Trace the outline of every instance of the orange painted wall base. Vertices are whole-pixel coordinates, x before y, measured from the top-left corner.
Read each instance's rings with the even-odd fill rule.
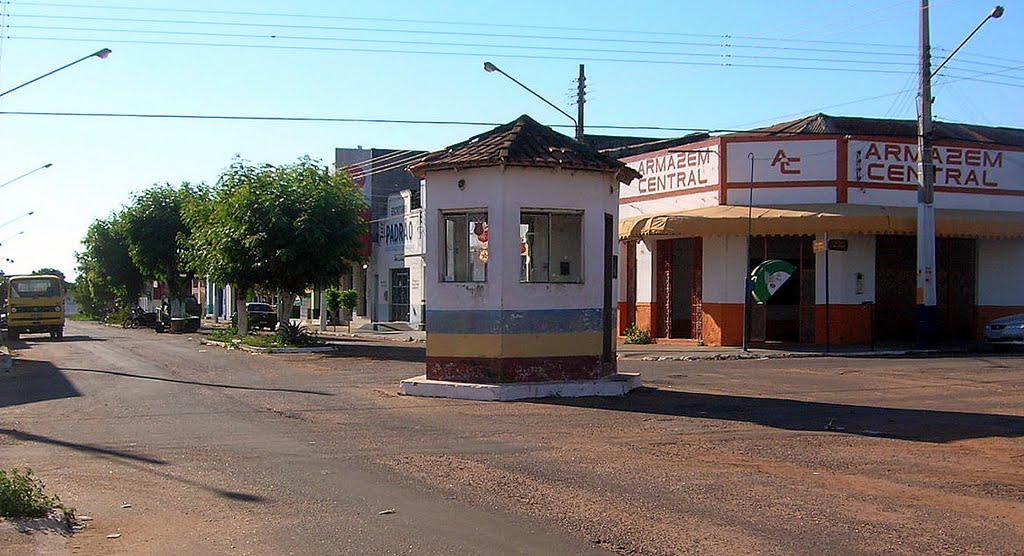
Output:
[[[831,325],[831,344],[840,345],[869,344],[872,340],[874,316],[873,311],[874,307],[870,305],[854,305],[832,304],[829,309]],[[822,305],[815,305],[815,343],[820,344],[826,344],[826,307]]]
[[[705,302],[702,304],[703,310],[703,342],[709,346],[737,346],[742,345],[743,335],[743,315],[744,307],[742,303],[732,304],[722,304]]]

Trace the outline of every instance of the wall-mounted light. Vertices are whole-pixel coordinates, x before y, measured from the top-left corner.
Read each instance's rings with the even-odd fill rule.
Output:
[[[464,190],[466,186],[466,183],[464,179],[459,179],[457,183],[457,185],[460,190]]]

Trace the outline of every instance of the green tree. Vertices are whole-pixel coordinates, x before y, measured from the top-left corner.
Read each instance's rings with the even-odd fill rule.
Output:
[[[127,306],[135,304],[144,287],[145,279],[131,257],[127,237],[118,215],[112,215],[108,220],[97,220],[92,223],[82,241],[83,251],[76,254],[78,276],[74,287],[75,298],[85,314],[95,317],[99,317],[116,306]]]
[[[172,316],[183,316],[183,301],[189,291],[194,275],[188,266],[184,264],[184,252],[192,231],[184,219],[185,207],[196,201],[198,188],[186,182],[177,188],[168,184],[156,186],[135,197],[134,202],[120,214],[132,261],[146,278],[161,280],[167,285],[171,304]]]
[[[341,305],[342,292],[334,288],[326,290],[326,303],[328,311],[331,313],[332,317],[331,321],[335,326],[339,321]]]
[[[349,311],[348,322],[348,332],[351,333],[351,323],[352,319],[351,312],[358,303],[359,296],[359,292],[353,289],[348,289],[340,292],[340,303],[342,307]]]
[[[353,261],[359,260],[366,227],[362,215],[366,205],[359,190],[347,175],[335,172],[306,156],[294,163],[280,166],[255,165],[236,158],[212,189],[202,191],[196,201],[186,207],[186,221],[193,229],[188,251],[193,270],[208,274],[220,282],[234,284],[239,294],[237,298],[240,331],[247,331],[244,307],[244,294],[255,287],[288,293],[278,304],[289,309],[294,296],[311,287],[319,288],[337,282]]]

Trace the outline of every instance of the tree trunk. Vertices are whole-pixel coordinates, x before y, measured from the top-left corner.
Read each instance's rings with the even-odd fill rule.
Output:
[[[295,294],[288,292],[278,291],[278,296],[277,315],[279,323],[286,323],[290,322],[292,308],[294,304]]]
[[[235,293],[236,303],[237,322],[238,334],[241,335],[246,335],[249,331],[249,327],[247,315],[245,291],[243,288],[236,286],[237,290]]]

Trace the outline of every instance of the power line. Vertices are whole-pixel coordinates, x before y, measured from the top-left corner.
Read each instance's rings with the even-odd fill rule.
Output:
[[[263,45],[228,43],[156,41],[106,39],[76,39],[29,36],[7,36],[13,40],[28,40],[58,42],[102,42],[106,44],[139,44],[146,45],[251,48],[271,50],[338,52],[381,54],[401,54],[468,57],[481,58],[494,57],[536,60],[551,60],[581,62],[599,62],[680,66],[690,66],[761,69],[816,71],[906,75],[908,71],[866,68],[845,68],[818,66],[805,66],[774,64],[733,63],[725,56],[722,62],[708,62],[673,60],[657,60],[641,59],[535,55],[492,52],[460,52],[390,49],[325,47],[286,45]]]
[[[304,25],[269,23],[204,21],[200,20],[155,19],[23,14],[20,18],[155,24],[165,25],[169,24],[255,28],[355,32],[372,32],[376,33],[454,36],[538,40],[554,40],[576,42],[590,42],[677,46],[727,48],[745,48],[763,50],[786,50],[812,52],[839,53],[855,55],[895,55],[913,57],[913,53],[905,54],[894,53],[890,51],[874,51],[823,49],[789,46],[748,45],[729,43],[685,42],[642,39],[623,39],[600,37],[582,37],[495,33],[417,29],[406,29],[326,26],[322,25]]]
[[[898,48],[914,50],[916,46],[903,44],[883,43],[866,43],[860,42],[781,38],[777,37],[700,33],[690,33],[674,31],[660,31],[648,28],[640,29],[576,27],[500,23],[489,21],[459,21],[346,16],[319,14],[304,14],[168,8],[143,7],[21,1],[18,6],[29,6],[74,8],[121,11],[136,11],[217,15],[295,18],[325,20],[374,22],[412,24],[418,25],[425,24],[461,26],[469,26],[475,28],[512,28],[544,30],[561,32],[570,31],[634,35],[640,34],[649,35],[709,38],[727,40],[753,40],[757,41],[808,44],[825,44],[875,47],[889,49]]]
[[[315,117],[247,116],[221,115],[116,113],[50,112],[0,111],[1,116],[87,117],[174,119],[249,121],[311,122],[344,123],[368,123],[422,125],[479,126],[498,127],[501,123],[474,122],[468,121],[416,120]],[[838,134],[829,132],[764,130],[719,128],[713,129],[642,125],[588,125],[589,129],[633,131],[672,132],[720,134],[737,133],[775,135],[817,135],[832,136]],[[897,92],[844,103],[848,104],[901,94]],[[905,137],[905,134],[872,132],[873,136],[894,137]],[[575,128],[568,124],[554,124],[547,127]],[[974,140],[975,143],[992,143],[994,142]],[[806,115],[805,111],[798,115]]]
[[[327,37],[312,37],[292,35],[275,35],[232,33],[210,33],[187,31],[84,28],[52,26],[10,25],[9,30],[26,29],[48,31],[103,32],[205,37],[252,39],[314,41],[350,43],[391,44],[414,46],[435,46],[468,48],[508,48],[522,50],[563,51],[597,53],[615,53],[625,55],[632,54],[650,56],[683,56],[707,58],[767,60],[783,61],[822,62],[900,66],[907,66],[912,60],[904,62],[875,60],[871,61],[851,59],[774,56],[671,51],[659,50],[625,50],[619,49],[497,44],[394,40]]]

